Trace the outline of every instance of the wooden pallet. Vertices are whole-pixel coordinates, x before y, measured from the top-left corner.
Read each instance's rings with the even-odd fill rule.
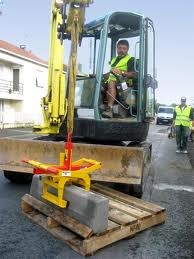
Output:
[[[93,234],[92,229],[67,215],[63,212],[27,194],[22,197],[21,207],[24,214],[33,221],[40,225],[53,235],[63,241],[81,255],[88,255],[92,254],[101,248],[106,246],[121,239],[133,236],[137,233],[156,225],[163,223],[165,220],[165,209],[149,202],[144,201],[98,184],[92,185],[92,191],[107,197],[109,198],[109,218],[108,227],[106,231],[100,234]]]

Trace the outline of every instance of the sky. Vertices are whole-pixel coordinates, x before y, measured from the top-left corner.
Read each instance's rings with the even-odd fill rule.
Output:
[[[156,66],[158,85],[156,92],[156,98],[158,102],[164,104],[179,103],[181,96],[187,96],[187,103],[194,103],[194,13],[194,0],[137,0],[133,1],[127,0],[118,1],[108,0],[94,0],[94,2],[90,7],[86,9],[86,22],[90,21],[113,11],[127,11],[141,14],[152,19],[154,23],[156,34]],[[50,18],[51,0],[0,0],[0,39],[7,41],[17,46],[25,43],[27,50],[31,50],[34,54],[48,61],[49,50]]]

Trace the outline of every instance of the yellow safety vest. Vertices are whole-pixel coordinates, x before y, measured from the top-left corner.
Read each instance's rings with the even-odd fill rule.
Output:
[[[130,60],[131,56],[127,54],[125,57],[121,58],[122,59],[113,67],[116,68],[123,71],[128,71],[128,61]],[[113,81],[117,81],[117,79],[114,75],[110,73],[108,80],[108,82]],[[112,66],[116,60],[117,57],[115,57],[111,60],[110,69],[114,68],[112,67],[114,66]],[[126,79],[128,80],[124,80],[131,85],[132,83],[132,79]]]
[[[175,124],[177,126],[181,125],[186,127],[190,127],[190,116],[189,118],[190,114],[191,108],[190,106],[186,106],[184,110],[182,111],[180,107],[181,106],[177,106],[175,110],[176,111],[176,115]]]

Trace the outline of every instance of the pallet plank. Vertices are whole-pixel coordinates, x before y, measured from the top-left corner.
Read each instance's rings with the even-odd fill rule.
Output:
[[[149,212],[144,211],[138,208],[133,207],[129,205],[127,205],[123,203],[115,201],[111,199],[109,199],[109,206],[110,208],[114,208],[119,210],[125,213],[126,214],[127,214],[138,219],[140,219],[141,217],[141,219],[145,218],[150,217],[153,215]]]
[[[91,186],[91,188],[92,190],[110,197],[117,200],[138,208],[151,213],[154,214],[160,213],[161,211],[165,211],[165,209],[157,205],[150,202],[144,201],[135,197],[122,193],[116,190],[114,190],[108,187],[96,183]]]
[[[26,194],[22,197],[22,201],[32,206],[36,209],[40,211],[46,215],[51,217],[62,225],[66,227],[72,231],[85,238],[86,238],[92,235],[93,232],[92,229],[83,224],[67,215],[63,210],[63,212],[56,209],[39,200],[28,194]]]
[[[106,233],[109,232],[109,233],[115,230],[120,228],[120,225],[110,220],[108,220],[108,227],[106,231]]]
[[[114,221],[108,220],[108,226],[106,230],[101,233],[96,234],[96,236],[100,236],[106,234],[106,233],[110,233],[118,229],[120,229],[121,225],[120,227],[120,224],[115,223]]]
[[[21,203],[21,207],[22,211],[28,213],[34,210],[32,206],[27,203],[23,201]]]
[[[47,217],[47,226],[50,228],[57,227],[61,225],[57,222],[57,221],[50,217]]]
[[[99,237],[94,236],[89,239],[83,241],[83,246],[85,255],[89,255],[102,248],[106,246],[124,238],[133,236],[138,232],[143,231],[143,230],[162,223],[165,221],[165,212],[160,212],[162,213],[158,213],[158,215],[154,215],[153,217],[147,218],[143,220],[128,226],[122,226],[121,229],[115,231],[109,234],[109,233]]]
[[[47,221],[46,216],[40,213],[37,214],[37,211],[33,211],[28,213],[23,212],[23,214],[34,222],[42,227],[50,233],[55,237],[61,240],[65,243],[75,251],[82,255],[85,255],[82,248],[83,244],[83,240],[75,234],[71,232],[65,228],[61,227],[61,226],[53,228],[49,228],[47,225]]]
[[[72,248],[76,251],[80,253],[83,251],[81,251],[81,247],[83,240],[84,239],[82,239],[72,232],[60,226],[52,228],[49,228],[47,225],[47,217],[44,215],[40,213],[35,215],[34,214],[30,212],[31,213],[24,213],[25,216],[29,218],[34,222],[41,226],[50,233],[57,238],[63,241],[67,244],[70,245],[72,242]],[[76,246],[74,245],[77,244]]]
[[[137,219],[131,216],[126,214],[119,210],[114,208],[110,208],[109,211],[109,219],[121,225],[129,225],[135,223],[133,222],[137,222]]]

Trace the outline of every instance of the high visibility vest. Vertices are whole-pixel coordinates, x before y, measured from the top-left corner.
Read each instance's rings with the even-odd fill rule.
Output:
[[[189,118],[190,114],[191,108],[190,106],[186,106],[183,111],[181,110],[180,106],[177,106],[175,110],[176,111],[176,115],[175,124],[177,126],[181,125],[183,126],[190,127],[190,116]]]
[[[120,69],[118,70],[126,71],[127,73],[128,69],[128,61],[130,60],[131,56],[127,54],[125,57],[121,58],[121,59],[114,67],[115,68]],[[114,75],[110,73],[108,80],[108,82],[111,81],[117,81],[117,79]],[[115,57],[111,60],[110,69],[112,69],[113,68],[113,65],[115,62],[117,57]],[[125,81],[130,84],[132,84],[132,79],[126,79]]]

